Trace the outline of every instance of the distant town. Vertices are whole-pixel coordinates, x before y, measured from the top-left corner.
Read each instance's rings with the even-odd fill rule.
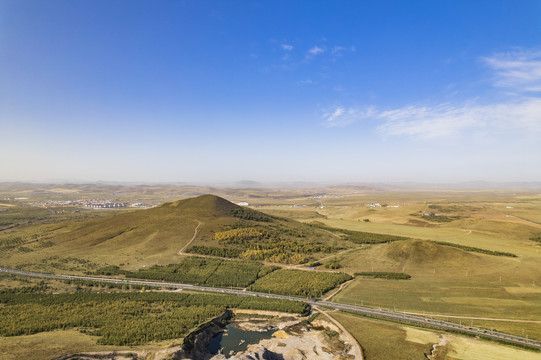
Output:
[[[90,208],[97,208],[101,209],[108,208],[117,208],[136,207],[147,208],[154,207],[154,204],[139,202],[135,202],[127,203],[109,199],[105,200],[99,199],[85,199],[81,200],[52,200],[41,202],[32,202],[28,204],[32,206],[47,207],[72,206],[80,206]]]

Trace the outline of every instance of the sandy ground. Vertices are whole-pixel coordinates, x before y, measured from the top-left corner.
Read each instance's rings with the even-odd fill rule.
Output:
[[[315,308],[330,320],[334,324],[339,328],[340,336],[344,339],[343,341],[347,344],[351,345],[351,350],[350,348],[349,354],[353,355],[355,359],[364,360],[363,352],[359,344],[353,336],[336,320],[330,316],[324,311],[318,308]]]
[[[249,345],[247,351],[233,356],[230,360],[253,358],[257,358],[266,350],[281,355],[284,360],[326,360],[363,359],[362,351],[359,345],[351,335],[337,322],[329,316],[329,320],[315,320],[310,324],[302,323],[300,319],[293,319],[289,317],[282,320],[278,318],[270,319],[266,322],[254,324],[247,320],[240,323],[241,327],[252,330],[258,328],[264,330],[271,326],[278,329],[273,335],[273,339],[265,339],[256,344]],[[338,339],[330,340],[324,331],[334,331],[338,333]],[[224,356],[216,355],[212,360],[223,360]],[[257,313],[262,316],[262,311]]]

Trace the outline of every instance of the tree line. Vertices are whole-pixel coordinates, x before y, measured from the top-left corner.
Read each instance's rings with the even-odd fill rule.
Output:
[[[406,237],[387,234],[381,234],[373,233],[351,230],[334,228],[320,223],[312,223],[311,226],[319,228],[330,231],[337,234],[343,234],[344,240],[350,241],[357,244],[374,244],[387,243],[395,241],[405,240],[409,239]]]
[[[509,252],[496,251],[485,249],[469,246],[452,243],[439,241],[429,240],[432,242],[439,245],[447,246],[461,249],[470,252],[475,252],[489,255],[498,256],[513,257],[517,257],[517,255]]]
[[[216,294],[187,294],[150,292],[140,293],[100,293],[85,291],[74,293],[52,294],[22,293],[0,293],[0,319],[0,336],[13,336],[34,334],[40,332],[62,329],[78,328],[82,332],[101,337],[97,341],[102,344],[119,345],[135,345],[182,337],[192,328],[221,314],[228,308],[239,308],[278,311],[305,314],[309,313],[309,307],[306,303],[284,300]]]
[[[406,280],[411,278],[411,275],[405,273],[385,272],[358,272],[353,275],[358,276],[377,278],[383,279],[402,280]]]

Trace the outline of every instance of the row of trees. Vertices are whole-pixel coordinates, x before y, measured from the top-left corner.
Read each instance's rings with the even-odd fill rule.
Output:
[[[489,255],[498,256],[513,257],[517,257],[517,255],[512,253],[506,252],[489,250],[475,247],[440,241],[434,241],[430,240],[434,243],[440,245],[452,247],[461,249],[470,252],[475,252]]]
[[[20,236],[10,236],[3,239],[0,239],[0,247],[12,246],[19,245],[25,242],[25,240]]]
[[[385,279],[394,280],[406,280],[411,278],[411,275],[405,273],[385,272],[359,272],[354,274],[356,276],[361,276],[368,277]]]
[[[239,258],[243,251],[242,249],[225,248],[215,247],[202,246],[200,245],[196,245],[191,247],[188,251],[190,253],[205,255],[209,255],[213,256],[229,258]]]
[[[422,215],[421,218],[429,221],[442,223],[446,222],[450,222],[461,219],[464,217],[457,215],[452,216],[448,215]],[[418,215],[416,214],[411,214],[414,215]]]
[[[404,240],[408,239],[407,237],[385,234],[381,234],[358,231],[334,228],[320,223],[312,223],[311,226],[327,230],[333,233],[338,234],[344,234],[344,239],[352,242],[358,244],[374,244],[387,243],[395,241]]]

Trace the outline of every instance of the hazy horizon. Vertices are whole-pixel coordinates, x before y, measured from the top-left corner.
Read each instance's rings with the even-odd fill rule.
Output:
[[[537,1],[424,1],[412,3],[400,1],[293,2],[151,1],[132,2],[7,0],[0,2],[0,123],[3,135],[0,156],[0,181],[47,182],[56,179],[92,182],[167,183],[211,184],[236,182],[245,179],[266,183],[413,183],[444,184],[485,181],[506,183],[541,182],[541,3]]]

